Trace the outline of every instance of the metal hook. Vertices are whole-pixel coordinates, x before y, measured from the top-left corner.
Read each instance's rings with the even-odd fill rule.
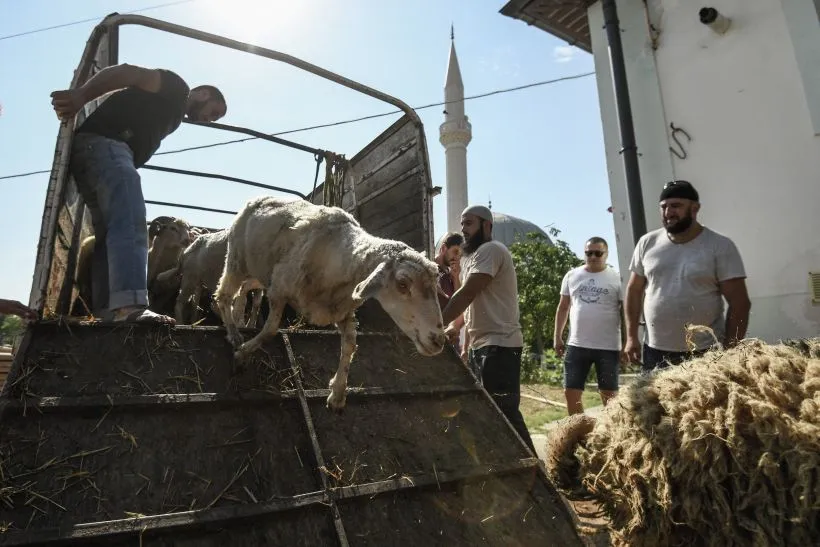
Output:
[[[680,153],[672,147],[668,149],[680,159],[685,159],[688,155],[682,143],[678,140],[677,135],[678,133],[682,133],[686,138],[689,143],[692,139],[686,130],[683,129],[674,125],[674,121],[669,124],[672,131],[671,136],[680,149]]]

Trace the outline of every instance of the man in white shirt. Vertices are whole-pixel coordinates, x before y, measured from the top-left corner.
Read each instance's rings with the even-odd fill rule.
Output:
[[[442,313],[448,336],[453,339],[461,327],[455,320],[463,313],[466,322],[470,367],[528,447],[535,453],[535,449],[519,408],[520,400],[520,375],[523,340],[519,317],[517,279],[511,254],[505,245],[492,239],[492,214],[488,207],[476,205],[463,210],[461,222],[464,238],[462,266],[462,285],[452,296]]]
[[[554,337],[554,348],[559,357],[564,357],[564,385],[568,414],[583,413],[582,396],[590,369],[595,365],[599,392],[604,405],[618,393],[619,364],[622,353],[621,323],[623,299],[620,277],[606,262],[608,255],[608,244],[602,237],[592,237],[585,244],[585,264],[567,272],[562,280],[560,301],[556,311]],[[564,344],[563,333],[569,316],[570,334],[568,344]]]

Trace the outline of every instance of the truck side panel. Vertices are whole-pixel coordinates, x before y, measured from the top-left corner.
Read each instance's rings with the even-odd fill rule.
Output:
[[[75,121],[60,126],[45,203],[32,287],[29,305],[45,314],[67,314],[77,293],[74,287],[74,279],[80,242],[91,233],[91,224],[75,182],[70,176],[68,169],[74,128],[81,123],[98,105],[101,101],[93,101],[78,113]],[[71,84],[72,88],[80,86],[97,71],[116,62],[118,36],[116,27],[109,29],[97,27],[88,42]]]
[[[417,250],[430,256],[432,252],[432,188],[424,133],[422,127],[405,115],[392,125],[351,159],[342,202],[342,207],[353,214],[365,229],[376,236],[400,240]],[[319,185],[314,194],[313,202],[321,204],[323,186]]]

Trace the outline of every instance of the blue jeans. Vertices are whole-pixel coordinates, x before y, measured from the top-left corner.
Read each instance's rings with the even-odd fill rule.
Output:
[[[595,365],[599,391],[618,391],[620,351],[614,350],[601,350],[567,345],[564,361],[564,388],[584,391],[586,379],[594,362]]]
[[[132,151],[125,143],[96,135],[79,133],[74,136],[70,165],[71,173],[90,212],[96,238],[92,266],[92,284],[93,314],[99,317],[108,311],[128,306],[148,306],[147,277],[147,256],[148,250],[146,212],[140,177],[134,165]]]

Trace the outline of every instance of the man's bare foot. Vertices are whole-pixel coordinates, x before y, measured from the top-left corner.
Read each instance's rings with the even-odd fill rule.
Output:
[[[113,320],[115,322],[135,323],[144,324],[164,324],[175,325],[175,320],[171,317],[155,313],[146,308],[140,307],[128,307],[115,310]]]

